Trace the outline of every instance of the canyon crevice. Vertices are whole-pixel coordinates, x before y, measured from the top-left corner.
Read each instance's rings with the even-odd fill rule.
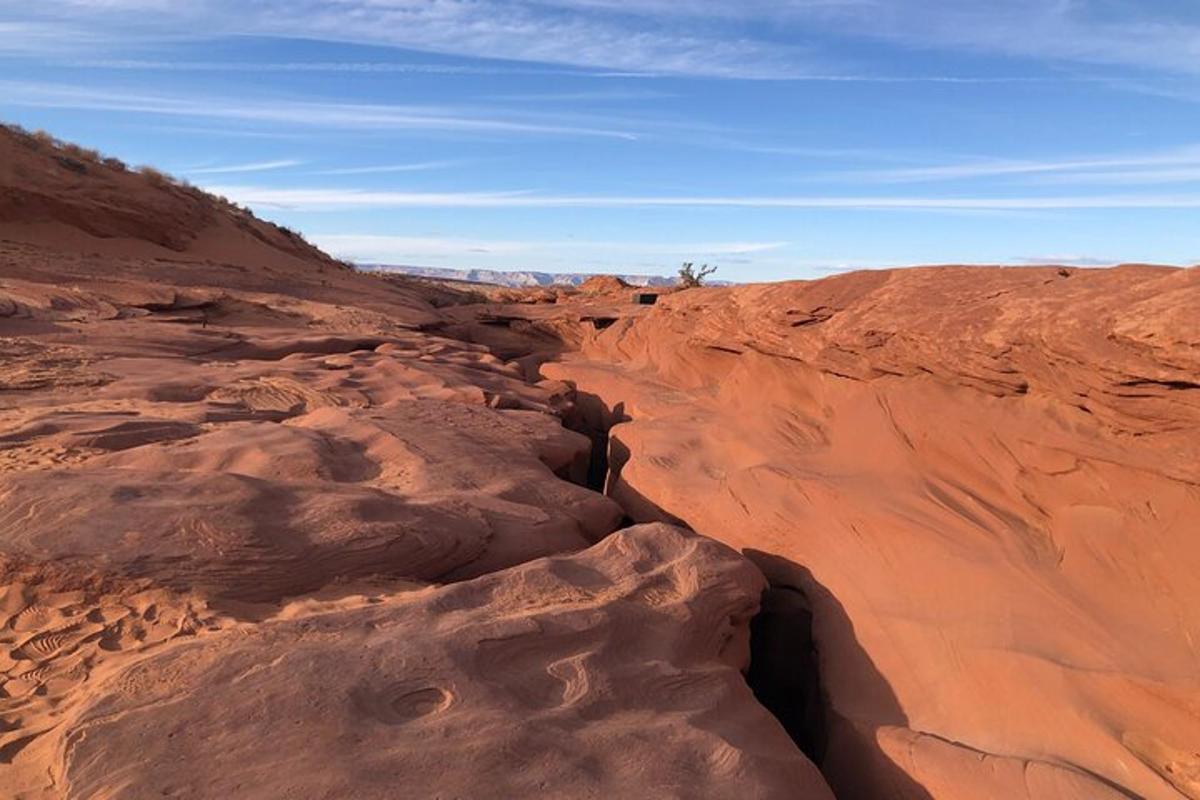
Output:
[[[1107,271],[929,269],[848,275],[815,283],[684,292],[664,298],[650,313],[621,321],[585,341],[579,352],[542,366],[545,377],[567,381],[630,418],[611,429],[608,492],[635,521],[678,520],[749,555],[775,586],[797,587],[810,599],[829,729],[821,765],[835,792],[844,797],[1200,797],[1199,721],[1192,711],[1197,694],[1194,596],[1198,485],[1200,398],[1178,388],[1196,368],[1200,330],[1180,304],[1200,291],[1197,272],[1131,267]],[[935,298],[943,313],[922,312]]]
[[[852,273],[818,281],[669,291],[643,306],[614,278],[563,291],[467,287],[358,272],[228,201],[103,160],[63,162],[63,146],[11,129],[0,130],[0,787],[12,798],[394,797],[398,785],[417,796],[627,796],[845,800],[1200,800],[1200,391],[1200,271],[1137,266],[1103,270],[930,268]]]

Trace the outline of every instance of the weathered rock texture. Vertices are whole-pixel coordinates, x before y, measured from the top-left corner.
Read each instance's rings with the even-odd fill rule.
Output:
[[[0,137],[0,792],[14,798],[623,796],[821,798],[908,800],[1200,798],[1200,272],[1143,267],[1110,270],[945,268],[852,274],[817,282],[676,292],[644,307],[611,280],[592,293],[499,294],[356,273],[245,211],[175,183],[5,129]],[[619,532],[625,520],[677,521],[745,553],[663,524]],[[743,681],[751,629],[760,658],[750,676],[774,720]],[[775,587],[753,626],[765,575]]]
[[[663,526],[628,532],[587,550],[624,524],[619,504],[585,487],[592,441],[562,425],[572,394],[564,384],[529,382],[524,371],[479,345],[435,334],[469,331],[471,316],[453,320],[428,302],[465,302],[462,294],[408,280],[357,274],[280,230],[203,193],[4,130],[0,144],[0,791],[3,798],[517,796],[531,794],[830,798],[824,781],[743,683],[748,627],[764,581],[755,566],[722,546]]]
[[[247,632],[180,646],[130,668],[65,728],[62,782],[68,798],[160,798],[396,797],[521,797],[832,798],[815,768],[795,748],[767,711],[754,703],[740,672],[748,658],[747,628],[765,581],[745,559],[712,541],[659,524],[624,530],[584,553],[542,560],[453,586],[416,592],[374,605],[264,623]]]
[[[592,400],[592,424],[611,424],[609,491],[637,520],[678,519],[751,555],[775,584],[801,588],[814,606],[817,647],[830,713],[825,772],[840,797],[994,798],[1200,797],[1200,339],[1200,271],[1135,266],[1108,270],[938,268],[852,274],[815,282],[682,292],[663,299],[650,315],[620,322],[590,339],[584,355],[543,367],[547,377],[573,380]]]

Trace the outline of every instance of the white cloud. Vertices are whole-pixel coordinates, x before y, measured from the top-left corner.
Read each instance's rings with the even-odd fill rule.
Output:
[[[513,240],[344,234],[313,234],[312,239],[320,246],[335,252],[361,258],[365,254],[381,252],[400,252],[435,255],[487,252],[501,254],[539,254],[569,251],[597,251],[601,252],[636,251],[645,255],[673,255],[679,253],[695,253],[701,255],[743,255],[777,250],[787,246],[789,242],[680,242],[596,241],[568,239],[546,241],[538,240]]]
[[[708,30],[705,25],[652,24],[620,13],[605,13],[603,9],[553,8],[532,0],[247,0],[201,0],[191,3],[165,3],[159,8],[146,8],[144,3],[78,3],[71,0],[42,0],[37,12],[71,25],[86,14],[117,38],[128,35],[124,25],[136,26],[138,32],[157,25],[165,36],[204,30],[209,36],[242,34],[292,37],[390,46],[432,53],[611,70],[734,77],[765,77],[798,70],[805,56],[801,49]]]
[[[1121,263],[1122,259],[1104,258],[1075,254],[1056,254],[1058,255],[1029,256],[1012,259],[1013,262],[1026,265],[1059,265],[1089,267],[1111,266]]]
[[[577,265],[604,266],[626,270],[633,264],[653,263],[667,265],[690,259],[721,259],[727,261],[764,254],[787,247],[787,242],[719,242],[689,241],[671,242],[562,240],[517,240],[446,237],[342,234],[310,234],[308,238],[323,249],[341,258],[367,263],[451,263],[502,268],[525,264],[558,265],[574,269]]]
[[[560,75],[576,77],[619,77],[622,73],[600,72],[582,69],[560,69],[494,64],[480,65],[382,61],[342,61],[336,62],[302,61],[273,62],[257,61],[211,61],[144,59],[76,59],[57,60],[56,65],[88,69],[135,71],[270,73],[350,73],[373,74],[460,75]]]
[[[809,196],[663,196],[551,195],[525,191],[428,193],[315,188],[279,188],[227,185],[205,187],[210,191],[226,196],[240,203],[267,208],[302,210],[326,210],[366,208],[570,208],[732,207],[759,208],[936,211],[1016,211],[1027,210],[1200,208],[1200,195],[1112,195],[1031,197]]]
[[[354,104],[268,100],[260,101],[186,97],[101,91],[56,84],[0,80],[0,94],[5,104],[29,107],[131,112],[158,115],[221,119],[315,127],[385,130],[433,130],[485,134],[570,136],[613,138],[631,140],[637,138],[635,133],[614,127],[603,127],[604,120],[591,117],[543,114],[535,112],[484,112],[471,108],[404,105]]]
[[[400,173],[439,170],[460,166],[468,162],[457,160],[444,160],[440,161],[416,162],[412,163],[342,168],[318,170],[309,173],[314,175],[337,176],[367,175],[386,173]]]
[[[83,48],[101,46],[109,37],[100,31],[90,31],[67,24],[59,24],[41,21],[0,21],[0,56],[68,56]]]
[[[1099,0],[947,0],[934,4],[921,0],[891,0],[866,9],[849,9],[835,17],[838,26],[855,25],[860,33],[922,49],[931,47],[1014,56],[1042,61],[1137,67],[1193,74],[1200,71],[1200,17],[1181,4],[1173,11],[1147,3],[1116,4]]]
[[[300,165],[305,162],[292,159],[278,160],[210,167],[201,167],[182,170],[187,175],[202,175],[225,174],[260,172],[277,170]]]
[[[1151,179],[1147,183],[1183,182],[1169,180],[1172,175],[1183,177],[1190,166],[1192,175],[1200,165],[1200,143],[1168,150],[1096,157],[1031,160],[977,160],[951,164],[838,173],[834,176],[815,176],[883,183],[912,183],[1006,177],[1030,177],[1051,178],[1060,182],[1103,183],[1109,180],[1114,183],[1137,183],[1139,174]]]
[[[196,0],[186,3],[163,0],[110,0],[106,2],[43,0],[27,13],[39,20],[83,30],[100,25],[110,37],[166,36],[229,35],[273,35],[392,46],[433,53],[623,71],[726,77],[773,78],[846,73],[846,57],[828,43],[828,35],[891,42],[905,47],[1010,56],[1034,61],[1143,68],[1188,74],[1200,74],[1200,14],[1186,1],[1171,5],[1103,0],[780,0],[428,0]],[[53,45],[52,37],[42,37],[42,45]]]

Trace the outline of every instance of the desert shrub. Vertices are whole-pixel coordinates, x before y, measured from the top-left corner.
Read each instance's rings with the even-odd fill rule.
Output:
[[[706,278],[716,272],[719,267],[705,264],[698,269],[695,266],[693,262],[685,262],[678,272],[679,278],[678,277],[679,285],[683,288],[693,288],[702,286]]]
[[[307,244],[308,242],[304,235],[298,231],[287,226],[280,225],[279,228],[288,238],[296,242]]]
[[[69,157],[79,161],[90,162],[97,162],[101,160],[101,155],[96,149],[87,148],[71,143],[60,143],[60,148],[63,153]]]
[[[144,165],[137,168],[138,173],[154,186],[162,187],[171,183],[169,176],[152,166]]]
[[[115,171],[122,172],[127,171],[128,167],[122,160],[114,157],[105,157],[102,161],[103,165]]]
[[[50,134],[46,131],[40,129],[33,132],[32,136],[35,142],[40,146],[50,148],[56,148],[59,142]]]

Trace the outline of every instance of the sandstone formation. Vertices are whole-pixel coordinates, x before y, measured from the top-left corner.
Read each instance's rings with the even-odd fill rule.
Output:
[[[1111,270],[939,268],[850,274],[817,282],[688,291],[667,297],[648,315],[618,323],[590,340],[583,355],[543,367],[547,377],[572,380],[591,399],[590,425],[610,430],[608,490],[636,520],[678,520],[748,553],[776,585],[800,588],[813,604],[816,647],[830,714],[822,768],[840,797],[1200,798],[1200,584],[1195,567],[1200,554],[1200,271],[1131,266]]]
[[[140,662],[65,727],[62,783],[67,798],[394,797],[526,797],[831,798],[815,768],[795,748],[767,711],[754,704],[740,671],[749,656],[745,625],[756,610],[764,579],[750,563],[716,543],[662,524],[624,530],[579,555],[541,560],[454,586],[411,593],[372,605],[268,622],[237,636],[205,638]]]
[[[244,211],[154,174],[140,175],[37,138],[7,131],[0,139],[0,517],[0,780],[5,797],[251,796],[394,796],[396,772],[418,797],[437,790],[483,797],[502,784],[572,795],[652,785],[673,796],[784,796],[800,785],[811,798],[829,797],[823,780],[745,685],[746,637],[763,579],[754,567],[717,544],[662,527],[629,532],[587,551],[622,525],[623,509],[585,486],[592,441],[562,425],[572,394],[566,385],[535,381],[479,344],[443,336],[464,325],[430,305],[477,300],[419,282],[357,273]],[[154,752],[143,735],[96,728],[116,720],[100,708],[120,702],[167,709],[165,744],[218,747],[212,751]],[[215,690],[271,686],[273,696],[257,729],[242,714],[243,704]],[[162,681],[186,663],[199,665],[161,707]],[[394,697],[402,674],[443,687]],[[260,660],[262,685],[232,680],[230,671]],[[311,655],[305,675],[275,658],[301,650]],[[444,761],[465,759],[481,767],[448,772]],[[538,562],[544,555],[581,552],[579,559]],[[408,721],[446,705],[449,714]],[[317,629],[324,644],[302,650]],[[199,738],[175,737],[181,724]]]
[[[0,137],[0,796],[27,799],[129,797],[732,797],[911,800],[1200,799],[1200,527],[1200,271],[1133,266],[1110,270],[942,268],[856,273],[813,282],[663,292],[655,306],[634,305],[630,288],[599,278],[588,291],[487,289],[356,272],[243,209],[168,179],[15,130]]]

